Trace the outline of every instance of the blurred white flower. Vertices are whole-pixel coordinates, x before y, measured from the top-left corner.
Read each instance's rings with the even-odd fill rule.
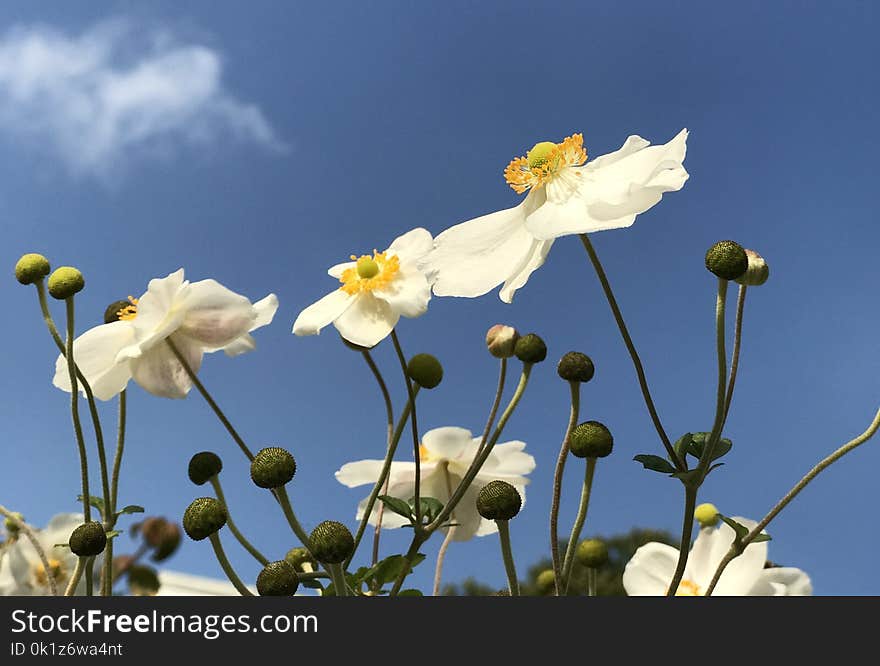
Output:
[[[332,323],[343,338],[352,343],[371,348],[389,335],[401,316],[417,317],[425,313],[431,296],[429,276],[419,267],[419,262],[431,250],[433,241],[429,231],[418,227],[399,237],[383,252],[374,251],[373,255],[351,256],[352,261],[333,266],[328,271],[329,275],[340,280],[341,286],[302,311],[293,325],[293,334],[300,336],[318,334],[323,327]]]
[[[457,427],[440,427],[424,433],[420,448],[420,497],[434,497],[445,505],[450,498],[449,487],[455,490],[475,457],[481,441],[480,437],[474,438],[469,430]],[[523,451],[525,444],[519,440],[496,445],[453,513],[455,525],[454,540],[465,541],[475,536],[483,536],[497,531],[496,522],[481,517],[476,509],[476,500],[480,489],[493,480],[503,480],[513,485],[525,501],[525,486],[530,482],[526,475],[535,469],[535,459]],[[354,487],[367,484],[374,485],[379,478],[383,464],[383,460],[363,460],[345,464],[335,475],[339,482],[349,487]],[[414,496],[415,462],[395,462],[391,465],[387,494],[408,502]],[[383,514],[382,528],[397,528],[407,524],[405,518],[387,510]],[[358,504],[357,520],[363,517],[367,502],[366,498]],[[376,525],[379,505],[377,501],[369,520],[370,524]]]
[[[631,226],[637,216],[659,202],[664,192],[680,190],[689,176],[682,165],[686,152],[687,129],[683,130],[666,144],[649,147],[649,142],[636,135],[630,136],[619,150],[599,157],[585,164],[587,157],[581,133],[568,137],[562,143],[540,142],[525,156],[514,159],[505,170],[506,180],[517,193],[529,192],[518,206],[485,215],[451,227],[435,237],[435,248],[425,260],[425,266],[435,272],[434,295],[472,297],[483,295],[501,283],[500,300],[510,303],[517,289],[525,285],[530,275],[543,264],[555,239],[564,235],[586,233]]]
[[[785,567],[764,568],[767,557],[767,542],[749,544],[740,556],[731,561],[724,571],[712,596],[803,596],[812,594],[812,584],[806,573],[797,568]],[[629,596],[652,596],[665,595],[674,573],[679,555],[678,549],[658,542],[651,542],[639,548],[626,566],[623,576],[623,584]],[[702,528],[691,549],[685,571],[676,596],[704,596],[718,566],[733,542],[735,534],[732,528],[723,522],[716,528],[708,527]],[[755,521],[735,516],[735,521],[750,529],[758,525]]]
[[[120,320],[91,329],[74,340],[74,358],[77,366],[88,381],[96,397],[107,401],[123,390],[132,378],[147,391],[160,397],[184,398],[191,388],[190,378],[165,341],[170,339],[193,371],[198,372],[204,353],[223,350],[231,357],[251,350],[256,346],[249,332],[271,323],[278,306],[277,296],[271,294],[255,304],[211,279],[191,283],[184,279],[184,270],[180,269],[164,278],[151,279],[146,293],[138,299],[131,298],[131,305],[119,312]],[[59,354],[53,384],[63,390],[70,392],[68,368],[65,357]]]

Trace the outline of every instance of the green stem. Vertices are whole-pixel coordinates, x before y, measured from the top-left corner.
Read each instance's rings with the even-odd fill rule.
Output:
[[[2,515],[9,521],[16,526],[17,529],[24,534],[31,544],[36,552],[43,566],[47,576],[47,583],[52,596],[58,596],[58,591],[57,586],[54,578],[51,574],[50,566],[45,552],[36,536],[27,524],[12,512],[0,504],[0,515]],[[2,552],[6,552],[4,548]]]
[[[880,427],[880,409],[869,426],[863,433],[846,443],[814,466],[792,489],[787,492],[767,514],[740,542],[741,548],[736,548],[734,543],[719,565],[707,590],[706,596],[710,596],[718,582],[726,566],[748,546],[791,501],[820,473],[835,462],[871,438]]]
[[[716,314],[715,318],[716,332],[716,347],[718,371],[717,376],[716,411],[712,429],[703,449],[697,468],[697,485],[701,484],[707,472],[716,445],[720,438],[723,429],[726,399],[727,376],[726,361],[725,332],[725,309],[728,281],[719,277],[716,304]]]
[[[587,516],[593,480],[597,459],[592,457],[587,459],[584,479],[578,512],[571,533],[567,546],[562,571],[562,576],[564,583],[564,594],[568,593],[575,552],[585,520]]]
[[[117,521],[117,513],[118,489],[122,458],[124,450],[126,422],[126,392],[124,388],[119,395],[119,404],[116,451],[114,457],[109,498],[109,519],[110,523],[108,529],[113,529]],[[102,596],[112,596],[112,589],[114,580],[113,569],[114,540],[110,538],[106,546],[102,571],[102,583],[101,592]]]
[[[259,562],[264,566],[269,565],[269,560],[258,551],[244,536],[237,527],[234,522],[231,515],[228,504],[225,498],[219,478],[216,474],[210,480],[213,488],[218,499],[225,509],[227,518],[227,524],[235,537],[244,548]]]
[[[503,559],[508,581],[510,596],[520,596],[518,580],[511,549],[509,529],[509,521],[505,520],[496,520]]]
[[[199,391],[205,400],[249,461],[253,461],[254,455],[246,444],[196,375],[170,338],[166,338],[166,342],[185,371],[193,384]]]
[[[303,545],[311,554],[312,550],[310,539],[296,517],[293,510],[285,487],[275,488],[274,493],[280,504],[284,514],[292,530]]]
[[[729,378],[728,378],[723,418],[723,423],[726,423],[732,400],[733,392],[737,376],[741,344],[744,307],[747,290],[747,285],[740,285],[738,292],[737,305],[735,321],[735,331]]]
[[[338,597],[344,597],[349,596],[348,589],[343,569],[340,563],[333,564],[327,563],[325,565],[330,575],[334,587],[335,595]]]
[[[684,574],[688,558],[693,528],[695,506],[696,508],[697,488],[690,485],[685,485],[685,504],[684,515],[677,566],[667,591],[666,596],[675,596]]]
[[[68,597],[73,596],[84,571],[88,571],[91,567],[92,557],[78,557],[74,571],[65,590],[64,596]]]
[[[434,596],[439,596],[442,573],[446,553],[454,537],[456,527],[453,525],[448,528],[447,533],[438,552],[432,594]],[[451,478],[448,469],[448,461],[442,463],[443,472],[447,495],[452,495]],[[450,518],[454,522],[454,514]]]
[[[404,557],[404,564],[399,575],[395,581],[391,590],[389,596],[393,597],[398,595],[405,579],[411,573],[413,561],[418,553],[418,550],[428,537],[424,532],[421,534],[415,534],[408,550]]]
[[[72,419],[80,458],[83,512],[85,522],[91,522],[91,514],[88,467],[87,454],[78,409],[78,400],[79,394],[73,348],[75,331],[74,314],[74,302],[72,296],[66,299],[67,329],[66,356],[68,368],[69,379],[71,386],[71,407]]]
[[[678,470],[685,471],[686,467],[683,460],[676,453],[662,425],[649,390],[643,366],[628,331],[607,277],[597,254],[586,234],[580,234],[580,238],[595,270],[615,319],[624,342],[634,365],[643,397],[655,428],[665,448],[670,459]]]
[[[504,387],[506,382],[507,358],[500,359],[500,366],[499,379],[494,399],[482,436],[480,446],[477,453],[480,453],[486,444],[497,414],[503,394]]]
[[[593,597],[597,596],[598,580],[598,570],[595,568],[587,568],[587,592],[588,596]]]
[[[411,406],[411,425],[415,463],[414,486],[413,508],[415,519],[415,529],[421,529],[420,480],[420,452],[419,447],[420,443],[417,420],[415,398],[412,382],[409,376],[406,359],[401,346],[395,329],[391,329],[391,337],[401,366],[407,389],[408,399]]]
[[[234,586],[241,596],[255,596],[247,587],[240,579],[237,575],[223,550],[218,531],[209,536],[216,557],[228,579]]]
[[[564,470],[569,451],[571,434],[577,423],[580,400],[580,383],[572,380],[569,384],[571,397],[570,402],[570,415],[557,461],[554,477],[550,517],[550,539],[552,566],[557,596],[561,596],[563,583],[562,568],[560,561],[558,534],[558,522],[561,493]]]

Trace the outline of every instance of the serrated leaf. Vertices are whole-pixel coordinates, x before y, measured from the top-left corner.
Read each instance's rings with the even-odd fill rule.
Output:
[[[95,496],[89,495],[89,504],[93,507],[97,509],[103,516],[104,508],[104,502],[103,498]],[[81,494],[77,496],[77,501],[81,503],[83,500],[83,495]]]
[[[377,498],[386,506],[386,508],[410,521],[413,521],[412,510],[408,503],[398,498],[387,495],[382,495]]]
[[[674,443],[673,447],[679,458],[683,459],[688,451],[692,442],[693,433],[687,432]]]
[[[746,527],[738,522],[722,514],[718,514],[721,520],[731,527],[734,531],[736,536],[736,541],[740,541],[751,531]]]
[[[703,450],[710,434],[709,432],[700,432],[692,434],[692,442],[688,449],[688,452],[699,460],[702,456]],[[726,455],[732,449],[732,441],[727,438],[721,438],[716,444],[713,450],[712,455],[709,461],[710,463]]]
[[[666,474],[674,474],[676,471],[675,467],[667,460],[659,456],[648,454],[641,454],[634,456],[633,460],[641,463],[645,469]]]
[[[444,505],[437,499],[430,497],[420,497],[420,509],[421,515],[427,522],[431,522],[443,509]],[[411,499],[411,505],[414,503]]]
[[[124,514],[129,514],[142,513],[145,511],[144,507],[137,505],[128,505],[116,512],[116,516],[118,517]]]

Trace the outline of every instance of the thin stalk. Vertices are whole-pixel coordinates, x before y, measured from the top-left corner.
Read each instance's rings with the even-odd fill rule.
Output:
[[[36,536],[27,524],[12,512],[0,504],[0,514],[16,526],[19,531],[23,533],[32,545],[38,556],[47,575],[47,583],[52,596],[58,596],[58,591],[57,586],[53,576],[51,574],[50,566],[45,552]]]
[[[723,422],[726,423],[732,400],[733,392],[737,376],[741,346],[743,320],[745,300],[747,291],[747,285],[739,285],[735,321],[735,331],[729,378],[728,379],[724,409]]]
[[[312,550],[310,539],[296,517],[293,510],[285,487],[275,488],[274,493],[280,504],[284,514],[292,530],[303,545],[311,554]]]
[[[85,570],[90,567],[92,557],[78,557],[74,571],[65,590],[64,596],[73,596],[84,571]]]
[[[593,597],[597,596],[598,578],[598,570],[594,568],[587,568],[587,592],[588,596]]]
[[[420,452],[419,447],[420,443],[417,420],[415,401],[415,395],[413,391],[413,385],[407,369],[407,361],[394,328],[391,332],[392,341],[400,363],[407,389],[408,399],[411,405],[411,419],[413,444],[415,464],[413,509],[416,529],[421,528],[420,484]]]
[[[509,587],[510,596],[520,596],[519,585],[515,567],[511,548],[509,528],[509,521],[505,520],[495,520],[498,527],[500,545]]]
[[[247,587],[240,579],[237,575],[223,550],[218,531],[209,536],[216,557],[228,579],[234,586],[241,596],[255,596]]]
[[[497,414],[503,394],[504,387],[506,382],[507,358],[502,358],[500,361],[499,379],[494,399],[482,436],[480,446],[477,453],[480,453],[486,444]]]
[[[119,406],[117,430],[117,443],[112,472],[109,498],[109,516],[105,521],[108,530],[113,529],[117,521],[116,513],[118,497],[118,486],[125,439],[126,417],[126,392],[124,388],[119,395]],[[114,539],[109,539],[105,548],[102,572],[101,596],[113,596],[112,588],[114,580],[113,565]]]
[[[597,459],[592,457],[587,459],[584,479],[578,511],[567,546],[562,571],[562,575],[564,582],[564,594],[568,593],[575,552],[585,520],[587,516],[593,480]]]
[[[717,372],[716,409],[712,430],[706,442],[696,469],[699,470],[698,483],[702,483],[711,460],[714,449],[721,435],[723,429],[726,398],[727,379],[725,335],[725,310],[728,281],[719,277],[716,301],[716,313],[715,317],[716,339]]]
[[[689,485],[685,485],[685,501],[684,516],[679,549],[679,556],[675,572],[667,590],[666,596],[675,596],[684,574],[690,548],[694,519],[694,511],[696,506],[697,488]]]
[[[408,550],[404,557],[404,564],[399,575],[395,581],[391,590],[389,596],[393,597],[398,595],[402,586],[404,581],[411,571],[413,561],[418,553],[418,550],[430,535],[425,536],[424,532],[421,534],[415,534]]]
[[[619,329],[625,345],[629,353],[635,368],[643,397],[653,423],[656,430],[670,459],[678,470],[682,471],[686,470],[686,466],[675,451],[662,425],[649,390],[643,366],[626,326],[601,262],[586,233],[580,234],[580,238],[588,255],[600,282]]]
[[[233,521],[228,504],[225,498],[219,478],[216,474],[209,480],[212,486],[218,499],[223,506],[226,513],[227,520],[227,524],[235,537],[244,548],[259,562],[264,566],[269,565],[269,560],[256,549],[246,538],[240,531]]]
[[[439,596],[442,573],[446,553],[453,540],[456,527],[453,525],[448,528],[447,533],[438,552],[433,587],[433,596]],[[448,462],[443,462],[443,470],[447,492],[448,496],[452,494],[451,479],[448,470]],[[454,523],[454,514],[450,518]]]
[[[550,517],[550,539],[552,566],[557,597],[563,593],[563,578],[562,574],[563,568],[560,561],[558,534],[558,523],[562,484],[565,465],[569,452],[571,434],[577,423],[579,411],[580,395],[580,382],[570,380],[570,414],[557,461],[554,477]]]
[[[71,387],[71,409],[73,425],[76,437],[80,460],[83,510],[85,522],[91,522],[91,511],[87,454],[78,409],[78,399],[79,395],[73,346],[75,332],[74,313],[74,302],[72,296],[65,300],[66,306],[67,326],[66,356]]]
[[[348,587],[345,578],[342,566],[338,563],[332,564],[326,562],[326,566],[334,586],[335,594],[338,597],[344,597],[349,596],[348,591]]]

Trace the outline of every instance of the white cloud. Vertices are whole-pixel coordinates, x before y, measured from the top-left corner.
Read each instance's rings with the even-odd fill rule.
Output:
[[[196,144],[231,136],[273,150],[286,149],[258,107],[238,100],[223,87],[221,58],[216,51],[201,45],[180,43],[168,33],[153,32],[145,36],[125,20],[99,23],[80,35],[72,36],[44,26],[16,26],[0,38],[0,132],[55,153],[74,172],[104,177],[143,155],[169,153],[183,142]]]

